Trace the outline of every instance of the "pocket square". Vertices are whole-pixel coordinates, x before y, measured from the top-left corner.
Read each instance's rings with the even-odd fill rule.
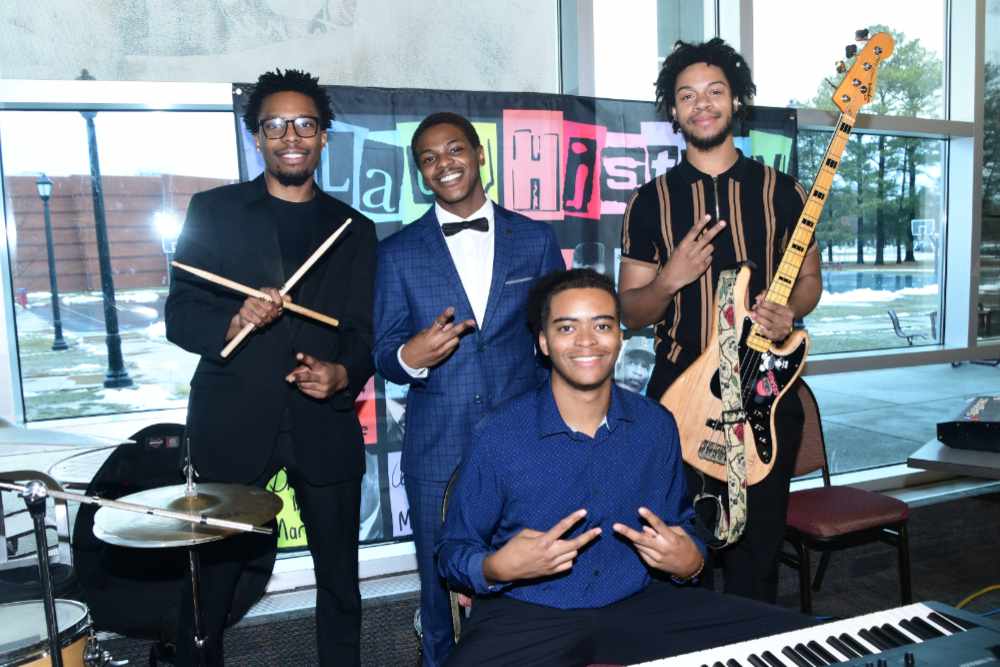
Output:
[[[516,284],[521,283],[532,280],[534,278],[531,276],[526,276],[528,277],[514,278],[506,281],[505,286],[513,285]]]

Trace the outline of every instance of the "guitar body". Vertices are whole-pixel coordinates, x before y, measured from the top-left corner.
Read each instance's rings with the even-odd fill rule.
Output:
[[[752,324],[748,304],[749,268],[745,266],[739,272],[734,288],[734,320],[740,337],[739,348],[741,391],[747,420],[736,431],[741,432],[745,447],[747,468],[747,484],[753,485],[765,478],[772,469],[779,444],[776,437],[775,415],[782,398],[802,372],[808,349],[808,337],[804,331],[796,330],[779,346],[772,345],[765,352],[759,352],[748,345]],[[724,481],[727,477],[725,441],[721,419],[722,407],[719,379],[719,345],[717,323],[713,317],[711,337],[702,355],[680,375],[659,400],[671,412],[677,421],[684,461],[709,476]],[[717,303],[713,313],[718,313]]]

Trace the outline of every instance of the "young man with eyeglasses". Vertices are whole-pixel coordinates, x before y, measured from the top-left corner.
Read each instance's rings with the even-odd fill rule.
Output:
[[[361,612],[357,565],[361,478],[365,470],[362,431],[354,410],[354,400],[374,371],[372,316],[376,238],[372,221],[320,190],[313,178],[333,115],[329,98],[310,74],[293,70],[263,73],[250,93],[243,119],[263,158],[265,173],[250,182],[221,187],[193,196],[178,245],[177,260],[259,288],[274,299],[244,298],[179,272],[174,277],[166,306],[167,339],[202,357],[191,381],[187,428],[199,481],[239,483],[263,487],[279,468],[286,468],[306,528],[316,576],[318,653],[320,665],[359,665]],[[222,633],[246,553],[238,536],[202,549],[201,616],[205,664],[223,665]],[[353,219],[343,235],[284,298],[277,290],[333,231]],[[177,664],[197,663],[189,591],[182,602]],[[285,314],[281,305],[292,300],[340,319],[338,328]],[[219,352],[247,324],[255,326],[254,333],[226,359]]]

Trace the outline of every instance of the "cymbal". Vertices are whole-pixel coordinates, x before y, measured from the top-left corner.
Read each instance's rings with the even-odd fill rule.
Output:
[[[206,483],[195,485],[195,495],[186,496],[186,485],[182,484],[150,489],[122,497],[118,501],[139,504],[157,509],[174,511],[251,524],[259,526],[273,519],[282,509],[282,501],[278,496],[262,489],[235,484]],[[119,546],[139,548],[160,548],[189,546],[223,539],[239,531],[102,506],[96,513],[94,520],[94,534],[103,541]]]

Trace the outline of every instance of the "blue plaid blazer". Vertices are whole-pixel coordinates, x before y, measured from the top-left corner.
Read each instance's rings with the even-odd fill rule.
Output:
[[[555,233],[548,224],[531,220],[495,205],[495,249],[492,281],[483,323],[475,331],[465,335],[454,353],[422,379],[414,379],[398,364],[397,349],[428,325],[448,306],[455,306],[455,321],[475,318],[432,206],[420,219],[378,243],[375,303],[375,365],[382,376],[395,383],[411,385],[407,400],[402,466],[405,475],[428,481],[447,481],[469,443],[473,425],[498,403],[534,387],[543,376],[535,357],[534,340],[526,325],[527,295],[538,277],[565,267]]]

